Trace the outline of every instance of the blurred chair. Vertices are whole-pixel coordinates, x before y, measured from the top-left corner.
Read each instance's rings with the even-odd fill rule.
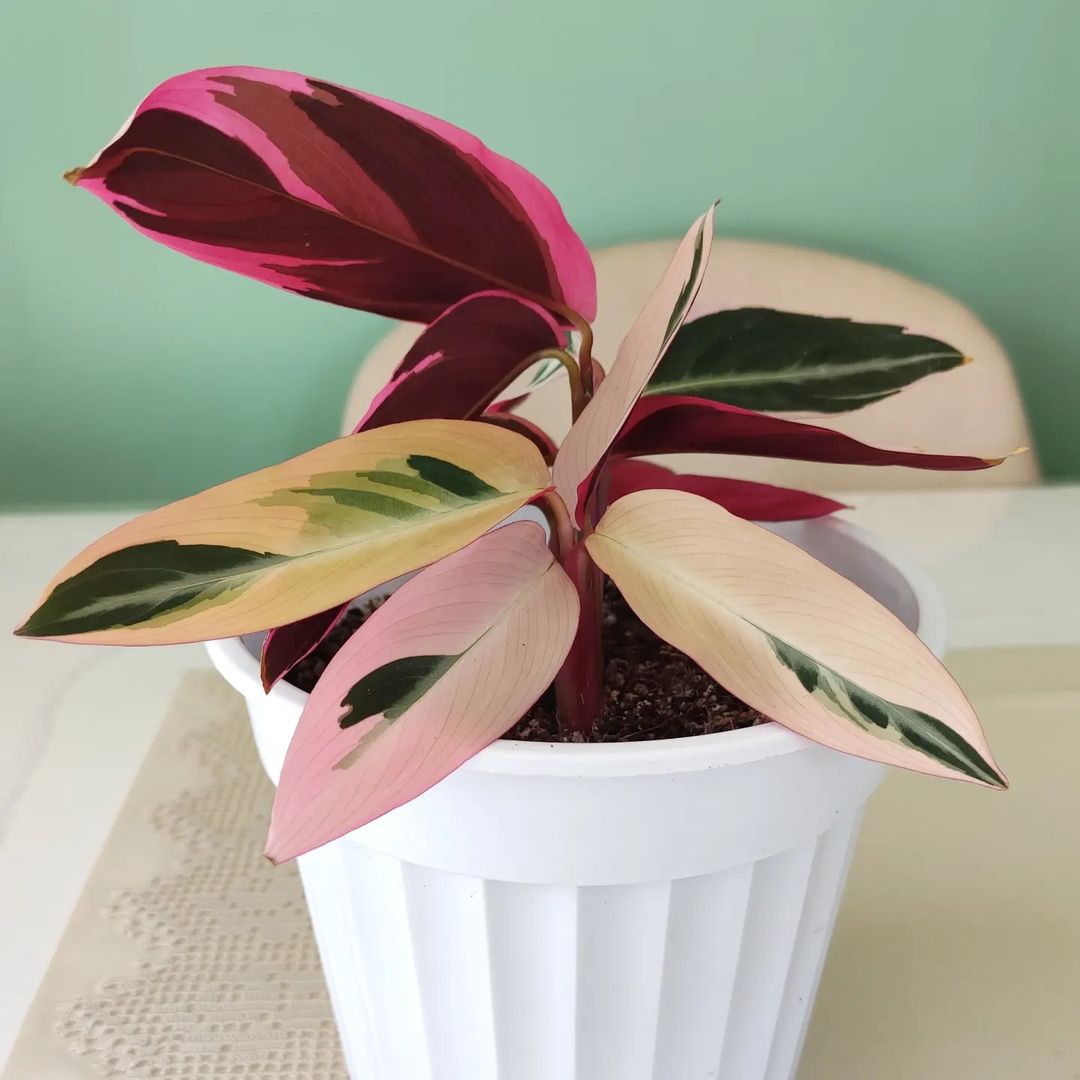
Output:
[[[942,339],[975,359],[974,363],[920,381],[900,394],[851,413],[818,417],[807,414],[784,414],[793,419],[810,419],[872,444],[991,456],[1032,444],[1027,419],[1006,353],[986,327],[957,300],[916,280],[875,265],[815,250],[761,242],[717,239],[694,314],[726,308],[756,306],[902,325],[911,331]],[[784,485],[828,491],[1032,484],[1040,480],[1036,454],[1031,450],[987,471],[958,473],[836,465],[744,457],[684,456],[668,461],[683,471],[712,472]],[[594,252],[600,296],[593,354],[608,367],[619,343],[671,256],[674,240],[614,246]],[[350,430],[422,328],[403,323],[378,343],[362,364],[349,395],[343,430]],[[520,412],[560,438],[570,422],[565,383],[558,378],[541,386]]]

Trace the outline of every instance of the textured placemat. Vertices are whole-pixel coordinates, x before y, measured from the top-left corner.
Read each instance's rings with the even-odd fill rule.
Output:
[[[799,1080],[1080,1080],[1080,703],[1080,648],[1028,648],[958,651],[946,661],[977,707],[997,758],[1010,778],[1011,790],[1002,794],[893,771],[867,809],[800,1068]]]
[[[161,1078],[168,1080],[252,1077],[297,1080],[342,1080],[346,1075],[295,866],[274,868],[260,856],[273,789],[256,757],[242,702],[214,672],[194,672],[186,678],[94,868],[5,1068],[3,1080],[81,1080],[88,1077]]]
[[[1007,796],[894,772],[868,810],[803,1060],[799,1080],[1016,1080],[1075,1080],[1080,1074],[1080,983],[1075,976],[1080,929],[1080,648],[984,649],[952,654],[948,663],[977,706],[1014,788]],[[255,756],[242,703],[212,672],[187,678],[82,895],[3,1074],[3,1080],[83,1080],[88,1077],[343,1080],[345,1076],[295,868],[272,868],[259,856],[272,791]]]

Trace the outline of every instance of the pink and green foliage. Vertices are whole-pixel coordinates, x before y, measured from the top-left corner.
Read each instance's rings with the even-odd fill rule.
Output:
[[[68,180],[94,193],[149,237],[193,257],[303,295],[392,317],[429,322],[467,295],[489,289],[505,289],[561,312],[574,310],[591,319],[595,312],[595,278],[590,258],[550,191],[529,173],[454,125],[393,102],[293,73],[246,67],[230,67],[190,72],[165,81],[140,104],[122,132],[91,163],[68,174]]]
[[[365,94],[284,72],[230,68],[179,75],[152,92],[117,138],[88,166],[68,174],[155,240],[200,259],[307,296],[428,324],[351,436],[142,516],[91,546],[57,574],[18,633],[68,641],[158,645],[266,630],[261,667],[267,691],[320,643],[357,595],[418,570],[344,645],[312,692],[288,754],[273,813],[268,855],[285,860],[342,835],[418,795],[508,730],[552,684],[562,727],[588,736],[602,703],[601,599],[608,574],[643,621],[749,704],[796,731],[846,753],[997,788],[1006,786],[970,706],[943,667],[895,617],[849,582],[755,522],[821,517],[845,508],[825,496],[717,476],[683,475],[640,458],[690,452],[954,470],[986,468],[1001,459],[872,447],[822,425],[777,417],[784,410],[828,414],[862,407],[967,361],[950,345],[892,327],[759,309],[728,310],[687,319],[709,262],[714,207],[697,218],[606,371],[591,353],[596,284],[590,259],[550,192],[531,175],[450,124]],[[562,364],[574,422],[562,445],[515,413],[514,381],[541,359]],[[529,501],[544,509],[550,531],[522,522],[495,527]]]
[[[553,317],[541,307],[508,293],[490,292],[471,295],[447,310],[424,331],[395,370],[392,379],[377,396],[355,428],[357,432],[406,420],[429,418],[479,418],[514,378],[540,359],[559,352],[564,336]]]
[[[362,625],[328,666],[309,701],[286,760],[273,813],[267,851],[274,860],[287,859],[349,831],[427,789],[495,739],[522,716],[548,686],[567,655],[577,625],[578,596],[569,578],[553,556],[540,525],[519,521],[494,530],[409,580]]]

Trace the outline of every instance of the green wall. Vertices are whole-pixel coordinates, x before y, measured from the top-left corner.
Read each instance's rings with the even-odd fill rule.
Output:
[[[1049,474],[1080,476],[1080,444],[1075,438],[1080,372],[1076,356],[1080,237],[1076,56],[1080,11],[1078,0],[831,0],[491,0],[175,0],[8,0],[0,4],[0,255],[0,419],[2,503],[31,504],[162,501],[291,454],[331,436],[356,360],[384,329],[379,319],[297,298],[185,259],[142,238],[96,201],[60,182],[61,171],[86,161],[113,134],[141,96],[160,80],[183,69],[238,63],[290,68],[397,98],[460,123],[544,177],[590,244],[679,232],[713,195],[723,195],[719,231],[817,245],[886,263],[942,286],[973,306],[1002,337],[1015,360]]]

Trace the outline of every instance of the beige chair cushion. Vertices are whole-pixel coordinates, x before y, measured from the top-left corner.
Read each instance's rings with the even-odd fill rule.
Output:
[[[964,306],[942,292],[888,269],[821,251],[752,241],[718,240],[694,311],[700,313],[730,307],[759,306],[903,325],[912,331],[940,338],[973,357],[976,362],[921,381],[899,395],[857,411],[820,419],[826,425],[876,445],[991,456],[1032,444],[1026,417],[1006,353],[985,326]],[[685,456],[669,461],[683,471],[709,472],[819,490],[1025,484],[1039,480],[1037,456],[1030,451],[987,471],[967,473],[928,472],[893,467],[875,468],[729,456]],[[608,362],[674,250],[674,240],[604,248],[594,254],[599,286],[599,313],[595,325],[595,356]],[[376,346],[362,364],[348,399],[343,428],[349,431],[422,328],[409,324],[397,327]],[[561,438],[569,422],[565,385],[558,379],[540,389],[520,412]],[[798,419],[819,419],[803,413]]]

